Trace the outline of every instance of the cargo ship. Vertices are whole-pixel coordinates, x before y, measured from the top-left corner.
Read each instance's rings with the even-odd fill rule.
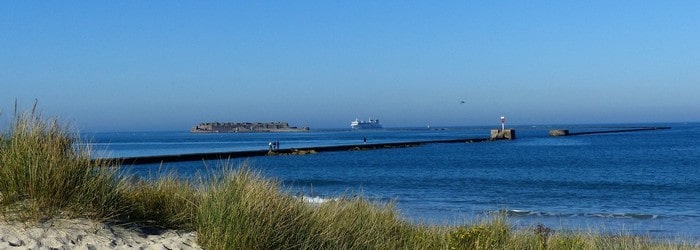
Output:
[[[365,121],[357,119],[355,119],[355,120],[351,122],[351,128],[354,129],[381,129],[382,125],[380,124],[378,119],[369,119],[369,121]]]
[[[235,133],[258,132],[298,132],[309,131],[309,127],[292,127],[286,122],[223,122],[225,123],[217,122],[208,122],[206,123],[201,123],[191,128],[190,132],[195,133]]]

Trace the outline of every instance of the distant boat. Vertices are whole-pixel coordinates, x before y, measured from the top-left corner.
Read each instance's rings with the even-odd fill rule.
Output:
[[[351,128],[354,129],[381,129],[382,125],[380,124],[378,119],[369,119],[369,121],[365,121],[357,119],[355,119],[355,120],[351,122]]]

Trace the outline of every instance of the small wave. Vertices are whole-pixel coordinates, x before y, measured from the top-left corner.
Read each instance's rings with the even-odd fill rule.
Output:
[[[607,218],[630,219],[640,219],[644,220],[649,219],[657,219],[658,215],[649,214],[633,213],[585,213],[584,216],[591,217]]]
[[[508,210],[506,214],[510,216],[518,216],[531,215],[532,212],[528,210],[520,210],[514,209],[516,210]]]
[[[509,216],[536,216],[540,217],[555,216],[565,216],[567,215],[551,213],[535,211],[513,209],[515,210],[510,210],[506,211],[506,215]]]
[[[577,216],[586,217],[604,218],[625,219],[634,219],[645,220],[658,219],[659,215],[652,214],[634,213],[554,213],[535,211],[514,209],[506,211],[506,215],[516,217],[522,216],[551,217],[579,217]]]

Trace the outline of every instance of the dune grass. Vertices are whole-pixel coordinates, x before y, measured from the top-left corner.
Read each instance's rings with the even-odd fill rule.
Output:
[[[56,119],[45,121],[33,111],[29,113],[18,114],[12,122],[8,130],[0,136],[0,205],[2,205],[4,214],[18,217],[22,219],[42,220],[58,216],[84,216],[90,218],[110,218],[121,213],[119,194],[123,187],[122,183],[118,181],[114,171],[99,161],[94,162],[89,159],[89,152],[87,148],[74,146],[75,139],[67,132],[67,128],[60,125]]]
[[[170,173],[152,181],[134,180],[130,180],[126,186],[121,192],[122,203],[125,207],[120,215],[118,219],[125,223],[134,223],[146,226],[188,230],[193,230],[197,204],[200,199],[200,193],[192,183],[186,181],[182,181],[175,177],[174,173]]]
[[[263,178],[246,164],[236,167],[224,164],[221,171],[214,171],[195,181],[182,180],[171,174],[151,180],[139,180],[117,174],[117,167],[111,163],[90,160],[90,149],[75,145],[78,139],[56,120],[44,121],[36,111],[14,116],[10,126],[0,137],[0,209],[4,220],[39,221],[55,218],[87,218],[107,222],[196,231],[199,245],[207,249],[694,249],[698,246],[676,242],[662,242],[644,237],[630,236],[607,236],[594,233],[557,233],[540,224],[525,230],[514,230],[507,222],[505,214],[500,214],[483,221],[461,226],[432,226],[410,223],[401,218],[393,204],[376,204],[360,196],[344,197],[319,204],[310,204],[289,194],[277,181]]]

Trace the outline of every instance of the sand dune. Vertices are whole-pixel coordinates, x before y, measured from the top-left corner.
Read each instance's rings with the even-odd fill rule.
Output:
[[[202,249],[196,244],[196,232],[181,232],[170,230],[137,230],[119,226],[115,226],[84,219],[73,219],[69,220],[60,219],[32,225],[15,222],[8,222],[0,221],[0,249]]]

